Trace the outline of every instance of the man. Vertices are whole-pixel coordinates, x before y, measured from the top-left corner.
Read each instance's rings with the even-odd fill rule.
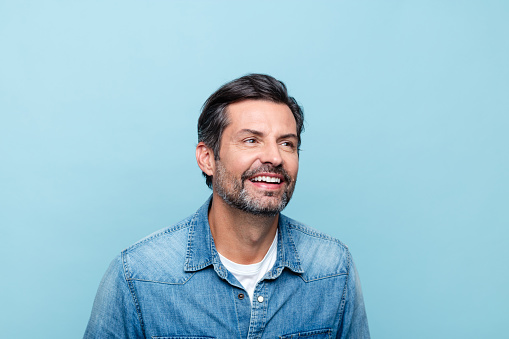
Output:
[[[111,264],[100,285],[84,338],[370,338],[359,280],[348,248],[339,241],[280,214],[292,197],[298,172],[300,137],[303,127],[303,112],[294,99],[288,96],[284,83],[266,75],[252,74],[227,83],[210,96],[204,105],[198,124],[197,162],[213,192],[211,197],[195,214],[175,225],[152,234],[124,251]]]

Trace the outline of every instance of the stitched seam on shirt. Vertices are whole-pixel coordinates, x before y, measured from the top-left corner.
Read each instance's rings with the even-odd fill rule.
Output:
[[[261,327],[260,332],[262,335],[266,327],[267,323],[267,312],[269,299],[268,292],[268,287],[266,282],[262,282],[263,286],[262,291],[263,294],[265,294],[265,299],[266,299],[263,303],[263,320],[262,324],[263,324]]]
[[[239,338],[242,338],[242,332],[240,327],[239,316],[237,308],[237,302],[236,297],[237,299],[237,293],[236,289],[232,287],[233,299],[234,299],[233,302],[235,313],[237,321],[237,329],[239,334]]]
[[[347,274],[347,278],[345,282],[345,286],[343,291],[340,309],[340,320],[338,328],[340,328],[343,326],[344,316],[344,309],[346,302],[346,296],[348,288],[348,278],[350,271],[351,261],[351,257],[349,252],[347,252],[348,256],[347,261],[348,259]]]
[[[300,275],[301,279],[305,281],[304,282],[308,283],[309,282],[317,281],[319,280],[332,278],[344,275],[348,275],[348,273],[336,273],[334,274],[333,274],[321,277],[315,277],[306,279],[302,276],[304,275]]]
[[[311,236],[322,239],[331,241],[340,245],[346,249],[348,249],[348,247],[338,239],[334,238],[322,233],[313,230],[308,227],[299,224],[295,224],[288,222],[289,227]]]
[[[129,272],[126,255],[125,256],[125,252],[122,252],[122,258],[124,274],[124,277],[129,288],[130,293],[136,308],[136,310],[140,324],[141,329],[144,336],[145,336],[145,332],[143,318],[141,313],[141,309],[135,292],[133,282],[132,284],[132,279],[129,278],[130,273]]]
[[[147,238],[141,240],[129,247],[124,250],[124,251],[128,251],[134,249],[143,244],[154,239],[167,234],[172,233],[179,230],[190,226],[190,222],[189,218],[169,228],[167,228],[150,236]],[[193,217],[197,214],[193,215],[192,219],[195,219]]]
[[[173,285],[182,285],[188,282],[191,277],[196,273],[194,271],[189,277],[182,282],[177,282],[177,283],[161,281],[152,280],[133,278],[129,278],[126,280],[131,281],[136,281],[154,283],[164,284]]]
[[[318,335],[327,334],[329,339],[333,330],[329,328],[323,328],[325,329],[320,329],[308,331],[303,331],[295,333],[282,335],[279,336],[280,339],[288,339],[292,338],[296,336],[300,337],[303,336],[309,337]]]

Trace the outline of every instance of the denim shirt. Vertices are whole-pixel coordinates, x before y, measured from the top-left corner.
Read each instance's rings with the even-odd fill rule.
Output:
[[[175,225],[152,234],[125,250],[111,263],[100,284],[84,338],[155,338],[162,339],[185,338],[369,338],[369,331],[359,279],[350,254],[347,247],[339,241],[284,216],[279,215],[277,257],[273,267],[256,286],[252,304],[244,288],[222,264],[215,247],[208,223],[209,199],[195,214]]]

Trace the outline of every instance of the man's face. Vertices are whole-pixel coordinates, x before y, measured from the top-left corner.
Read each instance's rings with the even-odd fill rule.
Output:
[[[285,208],[293,193],[298,171],[298,143],[296,122],[290,109],[287,105],[261,100],[245,100],[228,106],[227,111],[230,123],[223,132],[220,147],[220,160],[215,160],[215,169],[213,177],[213,190],[229,205],[256,215],[274,216]]]

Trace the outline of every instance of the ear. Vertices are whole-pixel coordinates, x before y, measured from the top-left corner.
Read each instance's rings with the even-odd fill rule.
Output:
[[[198,165],[203,172],[209,176],[213,176],[215,169],[215,160],[214,155],[212,149],[207,146],[202,142],[199,142],[196,148],[196,157]]]

